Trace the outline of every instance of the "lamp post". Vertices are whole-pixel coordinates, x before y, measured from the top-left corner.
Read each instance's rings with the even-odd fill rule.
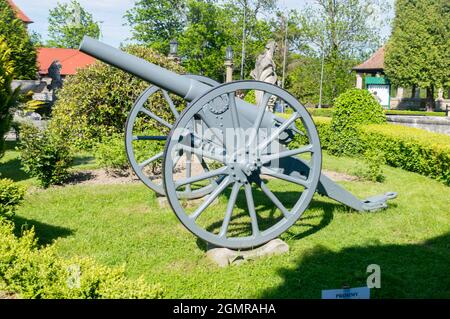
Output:
[[[233,58],[234,54],[233,50],[231,46],[226,47],[225,61],[226,73],[226,77],[225,82],[228,83],[233,81],[233,66],[234,66],[233,62]]]
[[[169,44],[169,53],[168,57],[169,59],[175,61],[173,62],[179,63],[180,61],[180,59],[178,55],[178,41],[175,39],[173,39]]]

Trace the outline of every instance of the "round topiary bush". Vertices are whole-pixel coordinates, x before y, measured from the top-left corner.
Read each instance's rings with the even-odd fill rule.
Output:
[[[74,150],[90,149],[104,138],[116,134],[123,134],[127,116],[134,102],[138,97],[150,84],[120,70],[100,62],[84,69],[80,69],[76,75],[67,78],[62,89],[58,92],[58,99],[52,111],[52,118],[49,128],[52,132],[65,140]],[[124,48],[127,52],[167,69],[180,73],[184,73],[182,67],[167,58],[156,53],[151,49],[134,45]],[[162,118],[174,123],[174,117],[163,98],[162,94],[157,94],[147,103],[146,107]],[[167,134],[169,130],[158,125],[153,121],[147,121],[146,125],[157,127],[161,135]],[[185,105],[183,99],[171,96],[177,108],[181,108]]]
[[[386,117],[382,107],[376,100],[369,91],[358,89],[351,89],[340,95],[335,101],[334,106],[334,111],[331,124],[331,132],[329,150],[333,155],[351,155],[360,154],[363,150],[359,136],[358,129],[359,125],[374,124],[381,124],[386,122]]]

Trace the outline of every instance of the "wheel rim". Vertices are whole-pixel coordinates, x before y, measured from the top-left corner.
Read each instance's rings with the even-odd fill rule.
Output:
[[[233,248],[248,248],[258,246],[277,237],[293,225],[307,208],[316,190],[320,175],[322,158],[318,134],[311,117],[305,108],[291,95],[282,89],[263,82],[251,81],[240,81],[222,85],[214,88],[194,102],[180,115],[170,133],[171,137],[166,144],[163,169],[165,190],[170,204],[176,215],[186,228],[199,237],[206,241],[218,246]],[[233,127],[239,127],[239,122],[243,118],[237,111],[235,101],[236,91],[254,89],[262,92],[262,103],[251,126],[256,130],[251,131],[243,146],[235,148],[230,154],[224,144],[221,156],[200,150],[204,157],[223,161],[223,166],[209,173],[198,176],[189,180],[175,180],[173,172],[173,152],[179,148],[188,149],[184,143],[182,130],[188,128],[187,123],[195,116],[203,118],[210,102],[219,97],[227,95],[229,99],[227,112],[233,123]],[[200,205],[189,212],[183,206],[176,191],[187,183],[213,177],[217,179],[217,185]],[[295,113],[271,133],[267,133],[260,142],[261,123],[266,111],[266,104],[274,96],[284,101],[289,106],[294,109]],[[300,120],[306,129],[309,145],[291,150],[281,150],[275,153],[267,150],[297,120]],[[304,189],[292,209],[287,209],[270,189],[262,176],[269,177],[304,186]],[[260,229],[258,212],[255,208],[253,192],[253,185],[259,188],[262,192],[282,214],[282,218],[266,229]],[[233,212],[237,204],[237,198],[243,188],[247,210],[250,220],[251,236],[230,236],[228,228],[233,217]],[[305,153],[311,154],[310,169],[305,179],[272,167],[272,163],[276,160]],[[225,213],[216,225],[221,223],[220,227],[216,226],[213,230],[199,224],[197,220],[207,209],[211,209],[211,203],[227,189],[231,189]],[[252,153],[253,145],[258,152],[253,158],[243,156],[244,160],[236,160],[238,153]],[[198,152],[198,147],[189,149],[193,152]],[[239,137],[234,140],[235,147]],[[196,140],[195,136],[191,138]]]
[[[156,161],[162,159],[163,155],[163,151],[149,154],[144,161],[138,161],[136,151],[133,142],[138,141],[153,143],[159,141],[163,141],[167,138],[164,136],[150,136],[146,135],[136,136],[134,133],[137,117],[142,114],[146,115],[151,119],[157,122],[162,126],[171,129],[172,124],[161,118],[145,107],[146,102],[155,94],[159,92],[163,95],[165,101],[176,119],[180,116],[176,108],[174,103],[168,92],[156,86],[151,86],[144,91],[135,102],[128,116],[125,129],[125,144],[127,156],[132,169],[141,181],[148,187],[160,195],[165,195],[165,191],[163,185],[163,179],[161,175],[160,182],[155,181],[150,174],[146,174],[144,170],[150,165]],[[212,189],[211,185],[195,191],[187,190],[179,195],[181,198],[190,199],[200,198],[208,194]],[[211,87],[219,85],[219,83],[206,77],[194,75],[184,75],[186,76],[211,86]],[[204,170],[209,169],[201,158],[197,158]],[[190,167],[186,167],[187,174],[189,174]]]

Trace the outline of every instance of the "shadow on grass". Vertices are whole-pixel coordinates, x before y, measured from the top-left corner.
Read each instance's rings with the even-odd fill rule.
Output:
[[[8,178],[16,182],[26,180],[31,177],[21,169],[22,165],[20,160],[16,157],[7,160],[3,159],[5,161],[0,164],[0,178]],[[10,151],[15,151],[16,145],[17,147],[17,142],[13,141],[5,141],[5,152]]]
[[[345,286],[356,287],[366,286],[366,280],[370,274],[366,272],[367,266],[371,264],[379,264],[381,271],[381,289],[372,289],[372,298],[450,298],[450,232],[441,236],[429,240],[421,244],[391,245],[379,245],[375,243],[367,246],[352,247],[336,252],[320,246],[306,252],[299,259],[295,268],[281,269],[277,272],[284,282],[280,285],[264,292],[260,297],[265,298],[320,298],[322,289],[338,289]]]
[[[300,240],[317,232],[329,225],[333,218],[333,213],[335,210],[344,207],[340,204],[313,200],[307,209],[314,209],[316,213],[312,216],[306,216],[302,217],[289,229],[284,234],[288,236],[290,240]],[[279,220],[283,218],[280,213],[276,214],[276,209],[272,201],[261,191],[257,189],[252,189],[255,203],[258,203],[256,210],[260,229],[266,229],[276,224]],[[244,211],[237,214],[234,214],[231,221],[234,225],[234,230],[237,232],[232,236],[248,236],[251,232],[251,226],[249,222],[237,221],[243,217],[248,215],[247,208],[247,202],[245,196],[241,190],[238,196],[236,203],[236,207]],[[286,205],[293,206],[300,196],[300,192],[282,192],[272,191],[277,198],[283,198]],[[222,226],[223,220],[220,220],[206,227],[209,232],[217,231]],[[207,243],[201,239],[197,237],[197,245],[201,250],[205,251],[209,248]],[[230,190],[223,192],[228,199],[230,195]],[[270,212],[265,216],[261,216],[261,212]],[[311,223],[309,220],[314,220],[317,222]]]
[[[15,182],[17,182],[25,180],[30,179],[30,176],[21,169],[21,163],[19,159],[15,158],[0,164],[0,174],[1,178],[8,178],[14,181]]]
[[[26,219],[18,216],[15,216],[13,220],[15,225],[15,236],[21,236],[21,233],[25,230],[31,229],[33,226],[39,246],[44,246],[53,243],[56,239],[69,236],[73,234],[72,230],[67,228],[51,225],[43,223],[33,220]]]
[[[76,167],[77,166],[94,165],[95,163],[95,157],[91,155],[76,155],[73,160],[72,165],[72,166]]]

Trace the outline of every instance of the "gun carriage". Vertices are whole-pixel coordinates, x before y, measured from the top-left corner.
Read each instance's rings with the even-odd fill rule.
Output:
[[[240,249],[256,247],[278,237],[295,223],[309,206],[315,193],[327,196],[358,211],[374,211],[387,207],[387,200],[395,198],[397,194],[392,192],[361,200],[327,177],[322,172],[322,153],[318,132],[310,115],[304,106],[289,93],[279,87],[259,81],[239,81],[223,84],[201,76],[177,74],[85,36],[79,50],[106,63],[138,77],[151,84],[136,101],[130,113],[126,124],[125,143],[128,157],[134,171],[143,183],[158,194],[166,196],[173,210],[183,225],[198,237],[217,246]],[[171,132],[167,136],[139,135],[134,132],[140,116],[146,116]],[[171,124],[147,108],[145,103],[156,94],[161,94],[176,120]],[[159,143],[165,142],[164,150],[146,154],[144,162],[137,160],[135,143]],[[266,110],[268,103],[274,99],[290,108],[288,118],[282,118]],[[221,194],[226,194],[228,201],[224,212],[211,214],[212,204]],[[159,160],[162,165],[162,177],[156,181],[144,168]],[[258,208],[261,204],[255,202],[255,188],[271,209],[270,216],[260,216]],[[258,106],[240,99],[242,92],[258,92],[262,98]],[[289,206],[282,202],[283,193],[279,194],[270,187],[273,183],[279,189],[289,189],[294,185],[297,189],[289,194]],[[170,94],[174,94],[187,101],[187,106],[181,112],[176,106]],[[192,208],[184,201],[198,198],[204,198],[199,205]],[[234,216],[233,213],[239,205],[245,216]],[[234,218],[240,218],[238,225],[231,226]],[[194,173],[193,164],[200,168]],[[181,164],[183,173],[178,172]]]

